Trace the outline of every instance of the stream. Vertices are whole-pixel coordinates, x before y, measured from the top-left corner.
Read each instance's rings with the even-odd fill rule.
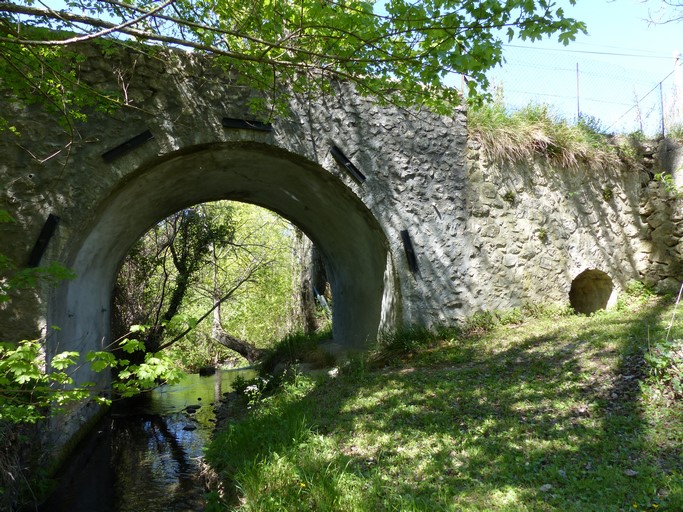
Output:
[[[199,468],[197,459],[202,456],[204,446],[210,441],[215,421],[213,404],[221,399],[223,394],[232,390],[232,384],[238,376],[248,379],[256,375],[253,369],[218,371],[212,376],[187,375],[181,382],[170,386],[166,385],[134,398],[116,401],[109,412],[84,439],[62,471],[56,490],[38,510],[42,512],[170,512],[201,511],[204,507],[204,490],[197,479]]]

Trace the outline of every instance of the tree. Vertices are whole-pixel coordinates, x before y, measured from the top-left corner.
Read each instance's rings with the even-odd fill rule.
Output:
[[[586,29],[584,23],[567,16],[555,0],[394,0],[379,3],[374,0],[164,0],[156,3],[148,0],[66,0],[64,8],[55,10],[50,3],[22,0],[0,3],[0,65],[4,82],[25,98],[37,97],[66,116],[77,112],[82,103],[103,101],[101,93],[87,101],[83,95],[68,59],[60,59],[61,51],[79,42],[98,39],[152,53],[161,45],[209,54],[247,84],[270,94],[271,101],[277,101],[285,83],[292,90],[313,93],[325,88],[335,79],[354,83],[358,91],[398,105],[423,105],[441,112],[449,112],[461,99],[461,92],[445,84],[446,77],[453,72],[463,76],[469,94],[476,95],[488,85],[485,72],[503,61],[502,44],[505,39],[537,40],[555,34],[565,45]]]
[[[171,347],[189,335],[193,338],[177,352],[187,358],[188,353],[197,354],[209,340],[228,348],[253,363],[262,355],[263,350],[256,345],[263,341],[263,328],[279,337],[284,336],[274,324],[286,322],[290,313],[286,301],[291,295],[293,269],[289,268],[292,250],[285,232],[292,227],[270,212],[250,205],[220,201],[187,208],[165,219],[152,228],[133,248],[120,269],[115,286],[112,329],[114,337],[124,334],[130,324],[145,324],[148,328],[144,341],[146,350],[154,352]],[[226,315],[223,305],[230,302],[232,315]],[[192,357],[191,366],[197,365],[197,357]],[[204,350],[204,359],[210,353],[216,350]]]
[[[683,20],[683,0],[655,0],[655,3],[659,4],[659,8],[654,13],[650,11],[650,20],[652,23],[661,24],[673,22],[679,22]],[[652,0],[647,1],[652,2]]]
[[[164,220],[152,228],[142,240],[137,243],[124,263],[117,279],[114,294],[113,336],[117,338],[125,334],[131,325],[141,324],[149,326],[144,342],[146,351],[155,352],[161,350],[167,327],[178,314],[187,294],[203,264],[209,263],[207,254],[213,246],[230,244],[235,232],[229,217],[220,219],[211,216],[201,206],[182,210]]]

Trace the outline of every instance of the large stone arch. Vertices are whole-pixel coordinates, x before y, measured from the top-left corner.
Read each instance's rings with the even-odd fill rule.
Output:
[[[196,203],[224,199],[253,203],[273,210],[297,224],[322,251],[327,261],[334,302],[333,337],[338,344],[351,349],[362,348],[383,329],[392,327],[387,319],[396,317],[385,310],[399,303],[388,242],[380,226],[368,209],[340,180],[315,163],[279,148],[255,142],[224,142],[194,146],[159,157],[134,172],[106,199],[78,239],[69,244],[64,260],[77,276],[75,280],[62,284],[51,296],[48,308],[48,324],[60,326],[49,346],[54,350],[77,350],[83,353],[104,348],[109,342],[111,291],[118,267],[132,244],[154,224],[173,212]],[[79,378],[104,381],[107,377],[90,375],[85,368]]]

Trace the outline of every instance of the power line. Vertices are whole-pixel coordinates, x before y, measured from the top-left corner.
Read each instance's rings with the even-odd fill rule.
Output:
[[[669,77],[673,76],[675,71],[673,71],[659,82],[649,91],[645,95],[638,99],[637,99],[636,103],[613,123],[608,127],[608,131],[619,122],[623,118],[630,112],[638,107],[640,102],[643,100],[653,92],[661,87],[662,83],[668,79]]]
[[[575,50],[560,48],[552,49],[550,48],[534,47],[519,45],[505,44],[502,46],[509,48],[514,48],[539,51],[560,52],[579,54],[606,55],[607,56],[632,57],[654,59],[671,60],[672,56],[661,56],[657,54],[634,54],[611,52],[606,52],[582,50]]]

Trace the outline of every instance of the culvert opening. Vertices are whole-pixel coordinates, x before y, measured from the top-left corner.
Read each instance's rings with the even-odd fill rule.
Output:
[[[590,314],[606,308],[613,290],[613,283],[610,277],[606,273],[596,269],[587,269],[581,273],[572,281],[571,288],[569,293],[570,305],[577,313],[586,314]]]

